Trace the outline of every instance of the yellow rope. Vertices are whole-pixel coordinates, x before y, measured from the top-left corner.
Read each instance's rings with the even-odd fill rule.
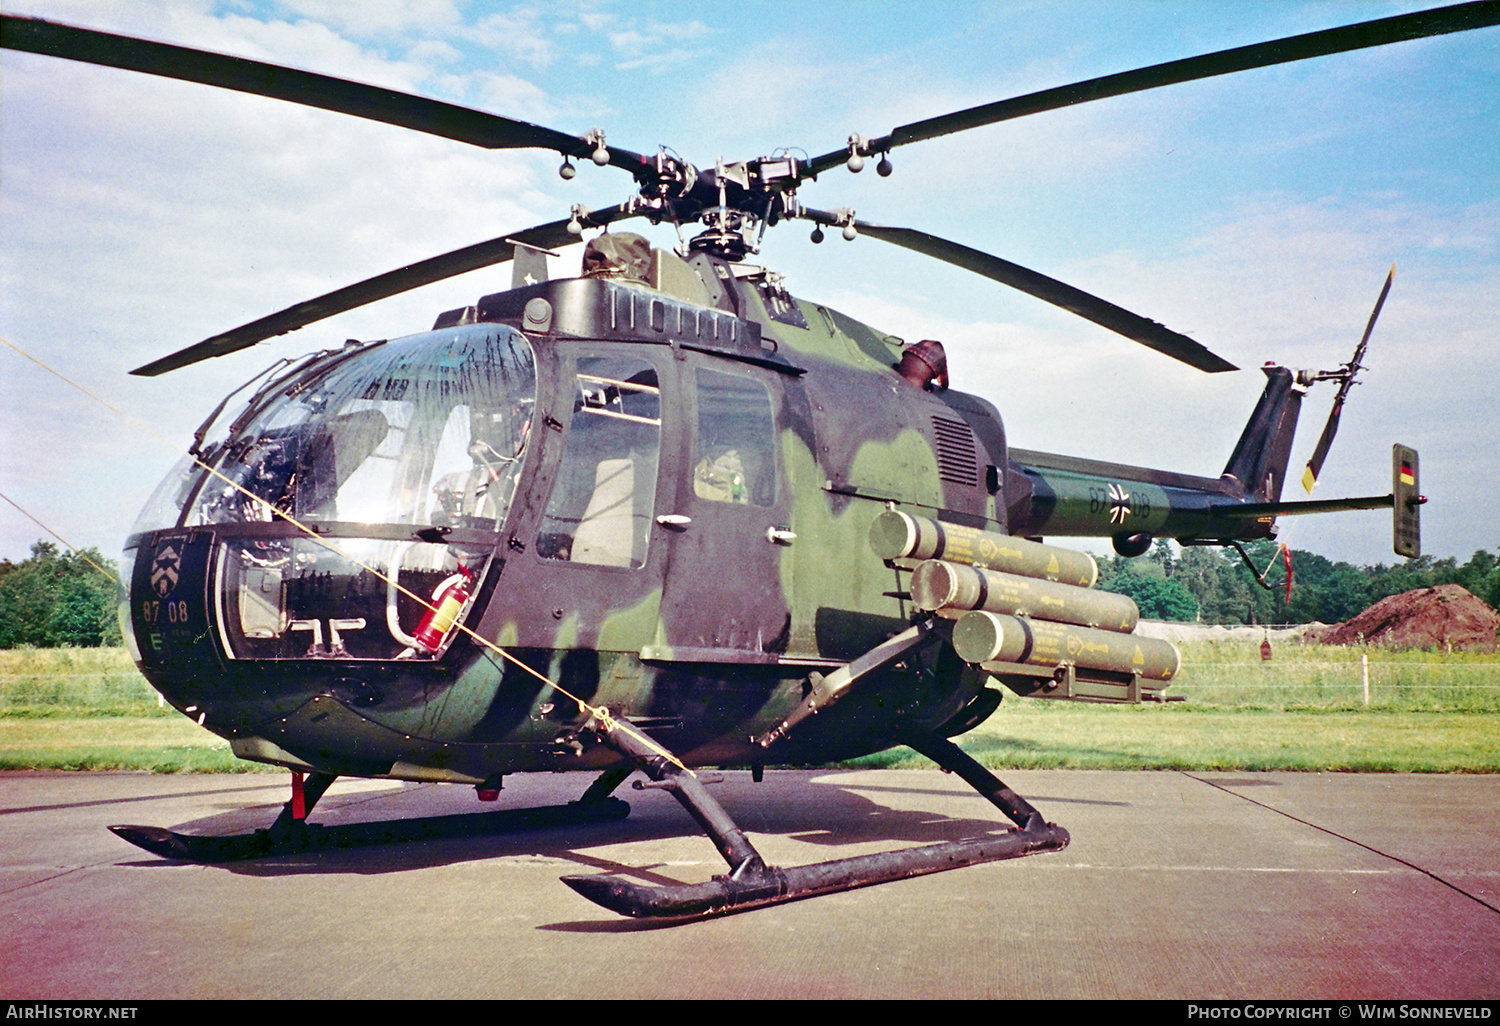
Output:
[[[111,571],[97,564],[85,554],[4,493],[0,493],[0,499],[3,499],[13,507],[59,541],[69,550],[117,586],[121,585],[118,577]]]
[[[1,336],[0,341],[15,352],[117,415],[179,454],[189,456],[195,464],[247,497],[260,504],[310,538],[361,568],[429,610],[436,612],[436,607],[425,598],[411,591],[379,570],[365,564],[313,529],[274,507],[269,501],[243,487],[183,448]],[[622,730],[636,738],[683,770],[692,773],[675,755],[624,721],[616,720],[605,706],[595,707],[465,625],[456,623],[455,627],[485,648],[551,687],[576,703],[581,713],[595,717],[606,731]]]

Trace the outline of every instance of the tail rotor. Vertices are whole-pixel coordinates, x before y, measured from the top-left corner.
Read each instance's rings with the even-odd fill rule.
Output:
[[[1335,371],[1320,372],[1314,377],[1313,381],[1338,380],[1340,384],[1329,416],[1302,477],[1302,483],[1307,493],[1312,493],[1339,425],[1342,409],[1348,394],[1355,382],[1356,375],[1362,368],[1362,360],[1374,327],[1393,282],[1395,267],[1393,263],[1370,317],[1363,335],[1350,361]]]

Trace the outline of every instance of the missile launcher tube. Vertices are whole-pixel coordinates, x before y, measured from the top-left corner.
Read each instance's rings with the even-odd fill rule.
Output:
[[[1013,663],[1041,666],[1072,664],[1079,667],[1137,675],[1147,680],[1170,681],[1180,667],[1180,656],[1174,645],[1164,641],[1084,627],[1027,619],[985,611],[973,611],[954,623],[952,643],[959,656],[970,664]]]
[[[938,559],[1087,588],[1091,588],[1097,580],[1097,565],[1091,555],[999,533],[910,515],[896,510],[885,510],[871,524],[870,545],[881,559],[913,558],[921,560]]]
[[[980,610],[1028,617],[1125,633],[1133,631],[1139,619],[1138,606],[1127,596],[933,559],[925,561],[914,570],[910,585],[911,600],[919,609],[937,611],[942,615],[956,615],[959,611]]]

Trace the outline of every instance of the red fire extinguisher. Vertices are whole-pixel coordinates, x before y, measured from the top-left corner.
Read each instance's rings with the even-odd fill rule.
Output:
[[[432,604],[420,621],[412,636],[422,647],[433,653],[437,651],[454,625],[459,613],[471,597],[473,574],[468,568],[460,565],[457,573],[443,580],[433,592]]]

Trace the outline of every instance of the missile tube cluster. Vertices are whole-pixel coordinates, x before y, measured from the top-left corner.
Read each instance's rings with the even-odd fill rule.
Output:
[[[881,558],[921,560],[912,573],[910,592],[914,606],[953,620],[953,646],[962,659],[1003,674],[1005,663],[1132,675],[1143,681],[1169,682],[1180,667],[1180,655],[1171,643],[1132,634],[1140,617],[1137,605],[1127,596],[1091,590],[1097,579],[1097,565],[1089,554],[889,510],[879,515],[871,528],[871,546]]]

